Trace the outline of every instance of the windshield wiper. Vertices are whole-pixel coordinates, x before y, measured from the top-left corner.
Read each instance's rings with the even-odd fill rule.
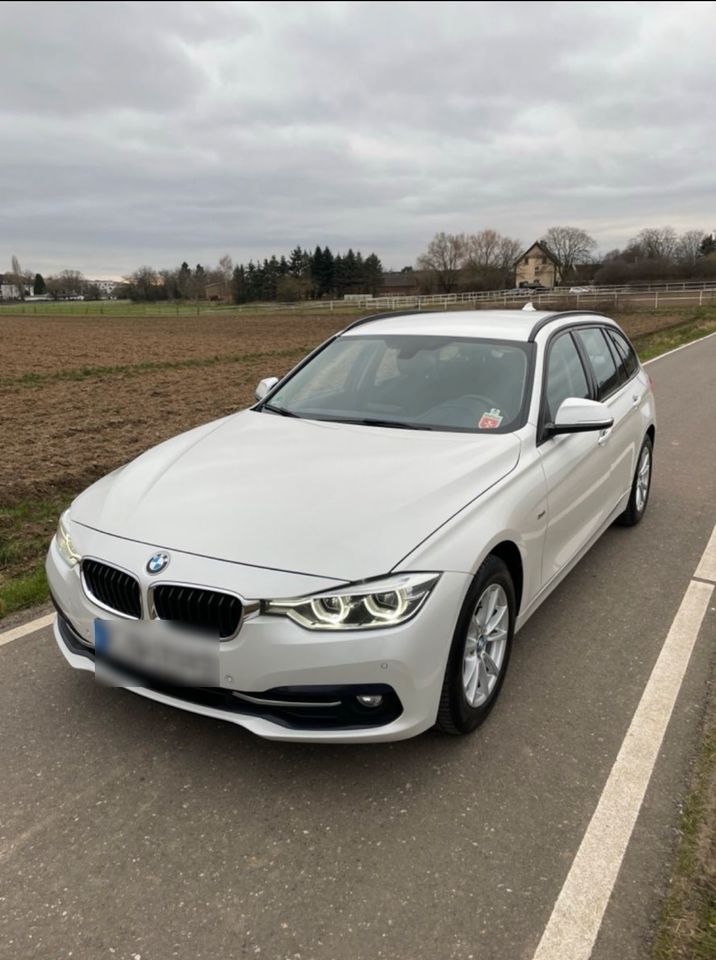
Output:
[[[362,418],[358,419],[342,419],[338,422],[381,427],[389,427],[401,429],[422,430],[430,430],[435,429],[428,425],[418,424],[407,422],[383,419]]]
[[[267,402],[262,404],[261,411],[265,410],[287,417],[300,418],[300,415],[284,408],[279,407]]]

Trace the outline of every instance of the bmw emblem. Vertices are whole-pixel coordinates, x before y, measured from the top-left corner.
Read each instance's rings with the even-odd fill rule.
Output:
[[[159,573],[166,568],[170,559],[167,553],[159,552],[151,556],[146,566],[147,573],[154,574]]]

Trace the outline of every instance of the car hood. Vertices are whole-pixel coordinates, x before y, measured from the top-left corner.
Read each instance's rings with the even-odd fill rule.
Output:
[[[452,516],[511,471],[519,460],[520,442],[516,436],[420,431],[333,423],[285,417],[248,410],[187,432],[155,447],[90,487],[72,503],[72,520],[103,532],[146,543],[152,547],[177,550],[229,561],[350,581],[385,573]]]

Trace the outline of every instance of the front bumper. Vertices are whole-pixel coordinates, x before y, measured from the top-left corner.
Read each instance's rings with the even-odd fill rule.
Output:
[[[259,615],[245,621],[236,637],[219,644],[221,688],[171,688],[136,678],[119,683],[140,695],[171,706],[237,724],[261,736],[279,740],[346,742],[390,741],[412,737],[431,727],[435,721],[447,658],[457,616],[470,580],[462,573],[444,573],[423,608],[407,624],[383,630],[314,633],[282,617]],[[94,620],[112,616],[92,602],[82,588],[78,567],[69,567],[59,555],[54,539],[48,554],[46,567],[51,592],[61,613],[54,627],[55,637],[66,660],[77,669],[95,671],[91,642]],[[291,596],[335,585],[329,581],[202,558],[172,551],[171,580],[233,590],[248,598]],[[384,692],[385,714],[379,717],[367,711],[363,725],[360,711],[338,712],[332,723],[325,723],[325,713],[300,711],[293,717],[287,711],[266,709],[263,703],[276,691],[292,700],[297,689],[314,701],[331,693],[347,699],[359,692]],[[153,546],[127,541],[78,527],[79,550],[136,573],[144,591],[149,582],[161,581],[141,573]],[[244,698],[249,695],[262,701],[258,705]]]

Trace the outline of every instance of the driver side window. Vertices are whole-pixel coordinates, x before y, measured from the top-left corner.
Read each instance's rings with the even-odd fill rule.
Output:
[[[566,332],[558,336],[551,345],[547,367],[545,396],[547,409],[546,414],[548,421],[554,421],[558,408],[564,400],[570,397],[588,399],[590,394],[588,381],[577,349],[570,333]]]

